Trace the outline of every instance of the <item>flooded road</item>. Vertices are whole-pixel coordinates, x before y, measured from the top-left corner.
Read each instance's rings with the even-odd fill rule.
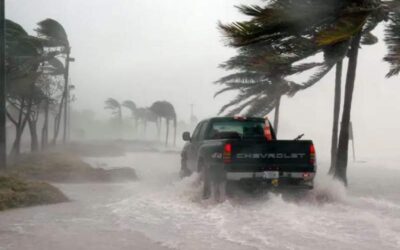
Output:
[[[211,204],[200,200],[200,188],[195,175],[183,180],[178,179],[179,161],[179,154],[145,153],[132,153],[123,157],[107,158],[88,158],[87,161],[95,166],[117,167],[126,166],[135,168],[140,180],[134,183],[110,184],[73,184],[57,185],[74,201],[67,203],[49,206],[13,210],[0,213],[0,250],[38,249],[200,249],[390,249],[400,249],[400,243],[400,175],[400,170],[395,162],[386,165],[370,162],[350,165],[349,177],[350,185],[347,191],[338,183],[332,181],[323,174],[327,172],[322,162],[315,190],[299,201],[289,201],[276,194],[266,194],[260,197],[244,197],[227,201],[221,204]]]

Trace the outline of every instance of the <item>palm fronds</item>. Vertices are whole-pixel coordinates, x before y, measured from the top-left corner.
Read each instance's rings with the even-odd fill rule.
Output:
[[[130,112],[135,112],[135,111],[137,108],[135,103],[131,100],[125,100],[122,104],[122,106],[129,109],[130,110],[132,111]]]
[[[36,30],[39,36],[47,40],[47,46],[50,47],[62,47],[69,48],[69,43],[67,34],[64,29],[62,25],[58,22],[52,19],[48,18],[38,23],[38,27]]]
[[[400,12],[390,14],[390,21],[385,30],[385,37],[384,39],[386,43],[388,52],[384,58],[384,60],[390,64],[390,69],[386,76],[387,77],[391,77],[400,73]]]

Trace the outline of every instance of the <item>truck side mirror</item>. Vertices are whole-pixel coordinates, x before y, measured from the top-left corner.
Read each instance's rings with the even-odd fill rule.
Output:
[[[184,132],[182,135],[182,139],[185,141],[190,141],[191,139],[190,132]]]

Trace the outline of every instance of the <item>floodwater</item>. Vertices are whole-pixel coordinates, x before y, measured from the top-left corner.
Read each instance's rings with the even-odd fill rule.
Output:
[[[95,166],[112,167],[129,166],[135,168],[140,180],[134,183],[110,184],[58,185],[73,201],[68,203],[8,211],[0,213],[0,250],[38,249],[42,250],[53,249],[238,249],[386,249],[400,249],[400,168],[395,162],[382,164],[378,162],[355,163],[349,166],[349,186],[348,190],[325,175],[327,171],[326,164],[321,163],[315,189],[301,199],[288,200],[278,194],[267,194],[254,197],[238,197],[219,204],[214,204],[200,199],[201,193],[196,174],[182,180],[178,179],[179,164],[179,154],[149,153],[132,153],[123,157],[105,158],[88,158],[87,161]]]

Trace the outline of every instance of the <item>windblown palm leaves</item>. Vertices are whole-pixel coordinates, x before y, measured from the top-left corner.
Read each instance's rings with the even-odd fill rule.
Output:
[[[65,74],[65,69],[64,65],[59,59],[54,57],[46,61],[42,68],[41,69],[43,73],[49,75],[54,76],[61,75]]]
[[[56,21],[52,19],[46,19],[38,23],[38,27],[36,30],[37,34],[38,32],[39,37],[44,38],[47,42],[46,46],[49,47],[63,47],[67,49],[69,49],[69,42],[67,34],[64,29],[62,25]]]
[[[122,105],[124,107],[130,110],[132,114],[133,115],[134,115],[137,109],[136,105],[133,101],[129,100],[127,100],[123,102]]]
[[[312,86],[319,81],[340,61],[347,55],[351,38],[358,32],[362,32],[362,44],[368,45],[376,43],[377,39],[371,32],[379,22],[387,19],[388,3],[375,0],[361,1],[312,0],[308,1],[294,0],[276,0],[268,2],[265,6],[239,6],[238,9],[243,13],[251,17],[251,21],[237,22],[226,25],[220,23],[220,28],[228,40],[228,45],[239,49],[237,55],[221,65],[223,69],[239,71],[220,79],[217,83],[225,86],[215,95],[232,90],[238,90],[239,93],[236,98],[222,108],[221,113],[230,107],[237,106],[229,114],[246,109],[248,114],[255,114],[252,107],[262,107],[262,105],[253,106],[259,103],[264,103],[265,108],[263,113],[270,111],[273,107],[275,100],[282,95],[292,96],[298,91]],[[313,70],[311,76],[306,81],[294,83],[286,80],[287,76],[303,72]],[[319,53],[323,54],[323,62],[302,63],[301,61]],[[395,41],[392,46],[394,53],[387,56],[387,60],[396,60],[396,54]],[[390,38],[397,42],[394,29]],[[398,26],[390,26],[392,30]]]
[[[43,46],[35,38],[31,36],[18,24],[9,20],[6,20],[6,69],[8,81],[21,77],[32,72],[35,72],[38,68],[40,63],[44,58],[42,55],[43,50]]]
[[[111,110],[112,114],[114,115],[118,115],[120,111],[121,107],[121,105],[116,99],[112,98],[108,98],[105,102],[105,109],[107,109]]]
[[[390,14],[390,21],[385,31],[385,41],[387,45],[388,50],[387,55],[383,59],[390,64],[390,70],[387,75],[387,77],[391,77],[400,73],[400,11]]]

